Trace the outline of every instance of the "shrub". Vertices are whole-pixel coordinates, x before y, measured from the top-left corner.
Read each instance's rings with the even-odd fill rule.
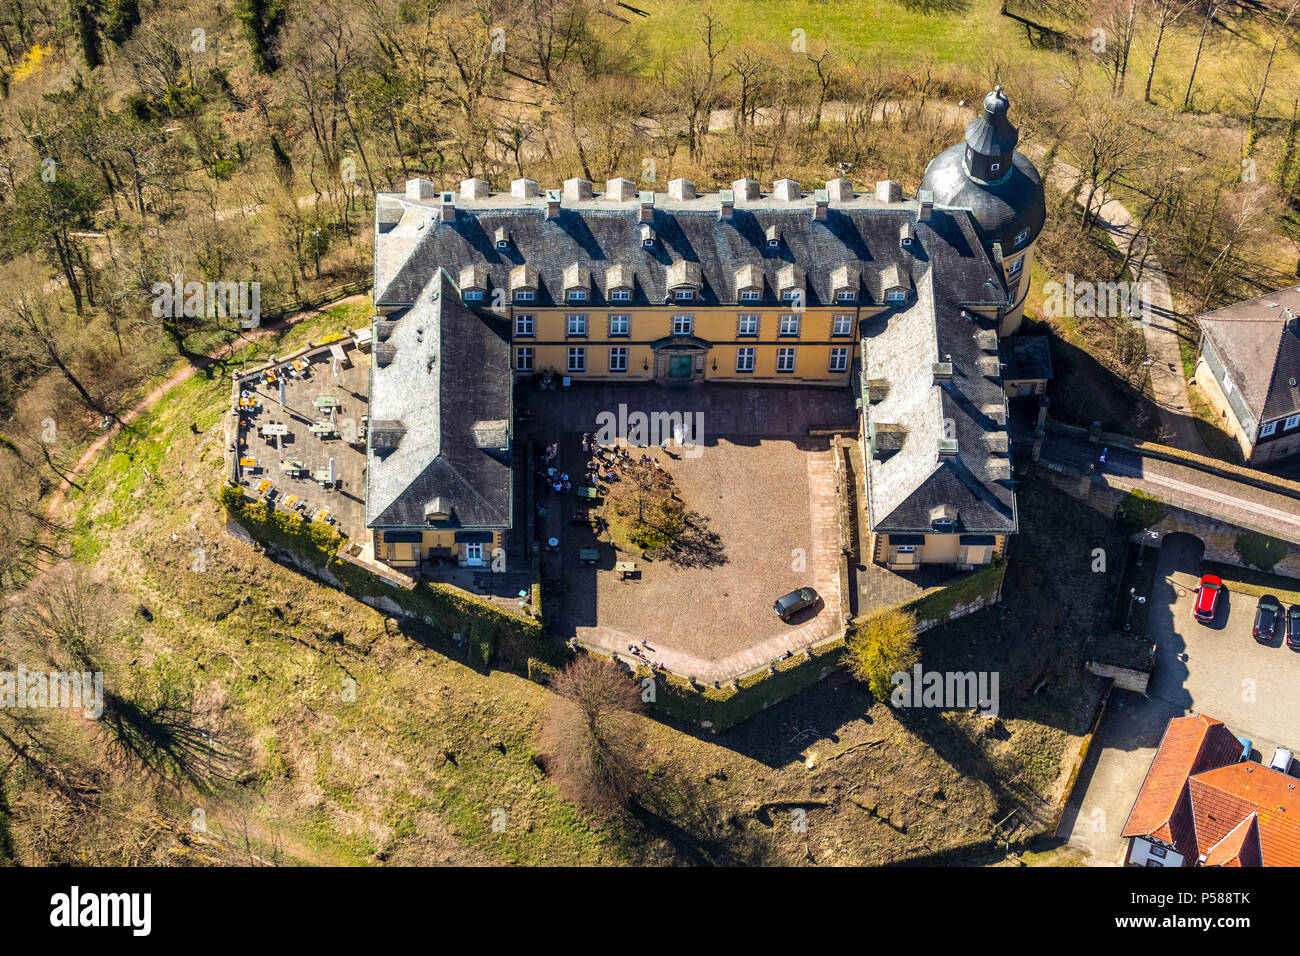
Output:
[[[910,671],[920,660],[916,630],[917,621],[914,614],[899,608],[884,608],[854,622],[847,639],[845,660],[851,673],[857,678],[865,682],[878,701],[888,700],[893,685],[891,680],[892,674]]]
[[[1270,571],[1287,553],[1287,543],[1267,535],[1251,531],[1245,531],[1236,538],[1234,546],[1237,554],[1246,563],[1263,571]]]
[[[1134,490],[1127,493],[1122,500],[1120,505],[1123,515],[1122,524],[1133,532],[1149,528],[1157,523],[1165,516],[1165,505],[1153,496],[1139,490]]]

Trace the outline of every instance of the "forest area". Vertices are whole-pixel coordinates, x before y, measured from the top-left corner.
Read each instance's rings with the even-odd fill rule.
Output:
[[[138,615],[138,600],[81,560],[49,502],[60,481],[96,437],[161,380],[243,333],[234,317],[156,313],[154,284],[185,281],[259,283],[263,323],[366,287],[371,267],[373,196],[420,175],[445,188],[475,176],[500,189],[524,175],[549,188],[567,177],[632,177],[646,190],[686,176],[705,192],[742,177],[798,179],[807,191],[843,174],[861,187],[891,177],[912,194],[930,159],[959,139],[975,105],[996,82],[1008,91],[1022,149],[1045,173],[1059,162],[1074,174],[1048,176],[1049,214],[1033,282],[1068,273],[1104,281],[1140,278],[1147,264],[1117,254],[1096,221],[1103,191],[1122,199],[1168,275],[1178,309],[1189,316],[1294,281],[1300,273],[1300,0],[883,0],[877,3],[501,0],[0,0],[0,436],[0,593],[4,598],[0,663],[28,660],[93,671]],[[190,688],[147,676],[109,700],[98,743],[33,715],[0,710],[0,847],[0,858],[41,864],[74,860],[86,825],[68,826],[69,816],[111,814],[141,798],[136,773],[184,788],[215,745]],[[1068,329],[1118,381],[1141,388],[1143,351],[1119,320],[1095,318]],[[951,21],[963,42],[931,41]],[[9,831],[25,827],[20,849]]]

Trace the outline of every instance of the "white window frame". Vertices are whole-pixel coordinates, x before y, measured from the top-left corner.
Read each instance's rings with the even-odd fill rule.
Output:
[[[831,348],[829,371],[834,372],[840,372],[847,371],[848,367],[849,349],[847,346],[837,346]]]
[[[787,289],[782,291],[782,300],[787,302],[796,301],[801,297],[804,290],[797,288]]]
[[[680,288],[674,290],[674,301],[681,301],[692,302],[696,300],[697,295],[696,290],[689,288]]]
[[[534,370],[534,349],[530,346],[518,346],[515,351],[515,367],[517,371],[526,372],[530,372]]]
[[[1029,229],[1023,229],[1015,236],[1014,243],[1015,247],[1018,248],[1026,243],[1028,239],[1029,233]]]
[[[674,314],[672,318],[672,335],[693,335],[695,314],[682,314]]]
[[[745,289],[740,291],[740,301],[757,301],[761,299],[761,289]]]
[[[761,326],[761,313],[739,313],[737,324],[737,336],[757,337]]]
[[[609,316],[609,336],[628,336],[630,333],[630,314],[624,313],[611,313]]]
[[[610,301],[621,302],[631,301],[631,290],[622,288],[611,290],[610,297]]]
[[[469,542],[465,544],[466,566],[482,566],[483,562],[483,547],[482,543],[476,542]]]
[[[856,301],[856,293],[852,290],[843,289],[836,292],[836,301],[851,303]]]
[[[831,333],[832,336],[852,336],[854,316],[850,313],[833,314]]]
[[[568,291],[567,297],[569,302],[585,302],[588,298],[588,290],[582,289],[573,289]]]
[[[1023,266],[1023,257],[1018,257],[1013,259],[1008,268],[1008,275],[1013,276],[1018,275]]]
[[[906,301],[907,295],[906,290],[892,290],[886,293],[886,300],[890,302],[899,302]]]
[[[779,336],[798,336],[800,332],[800,317],[798,313],[785,313],[780,315],[780,322],[778,332]]]
[[[992,163],[990,167],[992,172],[996,172],[1000,171],[1001,163]]]
[[[1276,433],[1278,429],[1278,422],[1274,421],[1261,425],[1259,432],[1259,437],[1261,438],[1270,437]]]
[[[566,315],[566,335],[569,337],[585,337],[588,333],[588,315],[583,313],[570,313]]]
[[[529,313],[517,313],[515,317],[515,334],[518,336],[524,336],[531,337],[535,335],[535,314]]]
[[[581,373],[586,371],[586,349],[584,346],[568,347],[566,370],[571,373]]]
[[[790,374],[795,371],[797,358],[796,353],[796,348],[792,347],[783,347],[777,349],[777,357],[776,372],[783,374]]]
[[[1282,426],[1284,431],[1292,430],[1300,426],[1300,413],[1286,418]]]
[[[609,372],[626,372],[628,369],[628,355],[629,349],[625,346],[617,346],[609,348]]]
[[[916,549],[914,545],[899,545],[895,546],[896,554],[914,554]]]
[[[519,302],[531,302],[535,301],[535,290],[531,289],[516,289],[514,296],[514,301]]]
[[[478,289],[472,289],[464,291],[464,299],[467,301],[481,301],[483,298],[483,291]]]
[[[737,349],[736,372],[753,372],[755,365],[755,349],[752,347],[742,347]]]

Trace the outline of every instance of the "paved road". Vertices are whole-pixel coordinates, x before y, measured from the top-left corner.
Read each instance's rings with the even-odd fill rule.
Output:
[[[1109,448],[1107,463],[1099,475],[1109,486],[1129,490],[1135,488],[1156,494],[1187,510],[1261,529],[1280,538],[1300,544],[1300,501],[1285,495],[1264,490],[1186,465],[1146,457],[1138,453],[1119,448]],[[1050,432],[1043,441],[1041,461],[1080,470],[1097,461],[1101,448],[1094,442]]]
[[[1212,626],[1200,625],[1190,616],[1195,592],[1188,586],[1199,573],[1203,546],[1191,535],[1168,535],[1158,553],[1155,591],[1150,600],[1148,635],[1157,645],[1156,667],[1146,696],[1115,690],[1059,831],[1071,844],[1091,853],[1094,866],[1120,863],[1124,847],[1120,833],[1169,719],[1199,712],[1224,721],[1233,733],[1253,739],[1255,759],[1269,760],[1275,746],[1300,746],[1300,654],[1289,650],[1279,636],[1269,645],[1259,645],[1251,636],[1255,599],[1246,595],[1229,596]]]

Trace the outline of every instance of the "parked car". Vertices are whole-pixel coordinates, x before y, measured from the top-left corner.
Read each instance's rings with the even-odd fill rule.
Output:
[[[1270,768],[1285,773],[1289,773],[1293,757],[1292,752],[1287,749],[1279,747],[1275,751],[1270,764]]]
[[[1220,597],[1223,590],[1222,579],[1215,575],[1207,574],[1202,577],[1197,590],[1196,599],[1193,612],[1195,619],[1203,623],[1211,623],[1215,618]]]
[[[1241,756],[1241,761],[1249,761],[1253,748],[1253,741],[1243,736],[1237,736],[1238,743],[1241,743],[1243,748]]]
[[[1300,602],[1290,606],[1287,616],[1287,642],[1290,647],[1294,649],[1300,649]]]
[[[818,593],[812,588],[804,587],[788,593],[775,601],[773,607],[776,612],[783,621],[788,621],[790,617],[799,611],[812,606],[818,601]]]
[[[1259,598],[1252,632],[1255,639],[1262,643],[1268,643],[1273,639],[1281,612],[1281,606],[1277,598],[1271,595],[1264,595]]]

